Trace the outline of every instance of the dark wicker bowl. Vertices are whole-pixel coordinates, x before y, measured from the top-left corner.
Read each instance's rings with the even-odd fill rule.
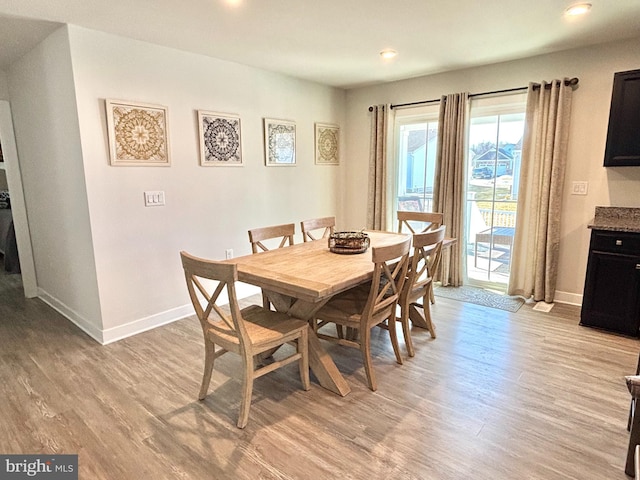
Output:
[[[331,252],[341,254],[357,254],[366,252],[370,244],[370,238],[366,233],[360,232],[336,232],[330,235],[328,243]]]

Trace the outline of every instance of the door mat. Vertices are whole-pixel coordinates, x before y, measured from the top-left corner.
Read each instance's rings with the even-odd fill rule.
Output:
[[[517,312],[521,306],[526,302],[522,297],[502,295],[479,288],[468,286],[452,287],[436,287],[433,293],[437,296],[465,302],[503,310],[511,312]]]

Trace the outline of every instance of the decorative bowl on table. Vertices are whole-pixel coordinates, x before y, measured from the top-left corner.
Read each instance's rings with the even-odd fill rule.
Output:
[[[370,238],[366,233],[360,232],[349,231],[345,232],[335,232],[329,236],[328,244],[331,252],[341,254],[358,254],[366,252],[370,244]]]

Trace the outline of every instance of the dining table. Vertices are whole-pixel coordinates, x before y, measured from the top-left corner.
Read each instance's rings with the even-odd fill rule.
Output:
[[[238,281],[260,287],[276,310],[307,321],[312,320],[315,313],[335,295],[372,279],[374,268],[370,247],[364,253],[353,254],[335,253],[330,250],[328,239],[324,238],[253,254],[237,257],[223,262],[237,264]],[[321,386],[343,397],[350,392],[350,388],[330,356],[323,347],[316,335],[312,334],[309,337],[309,362],[311,370]],[[377,231],[366,231],[372,248],[400,242],[409,235],[405,234]]]

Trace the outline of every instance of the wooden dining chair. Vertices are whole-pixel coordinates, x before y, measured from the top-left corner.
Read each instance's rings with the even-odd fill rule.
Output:
[[[397,211],[398,227],[398,233],[402,233],[405,228],[412,234],[437,229],[443,224],[443,214],[434,212]]]
[[[403,226],[412,234],[424,232],[436,229],[443,225],[443,214],[436,212],[424,212],[402,211],[397,211],[398,227],[398,233],[403,233]],[[430,291],[430,300],[431,304],[435,304],[435,297],[433,294],[433,290]],[[430,276],[434,275],[436,271],[430,271]]]
[[[409,357],[415,356],[411,335],[409,320],[412,315],[419,315],[417,308],[422,308],[427,328],[433,338],[437,338],[430,311],[430,299],[433,287],[433,281],[432,272],[436,271],[440,261],[445,231],[445,226],[441,226],[437,230],[413,234],[413,254],[410,261],[406,280],[399,297],[399,303],[401,310],[400,320]],[[422,303],[417,302],[422,298]]]
[[[237,265],[218,262],[194,257],[185,252],[180,252],[190,298],[203,330],[205,350],[205,365],[201,387],[198,398],[202,400],[206,397],[211,377],[215,359],[227,352],[239,354],[243,361],[242,388],[242,397],[237,426],[242,429],[247,425],[254,379],[295,361],[299,361],[299,371],[303,389],[309,390],[308,336],[309,326],[307,322],[290,316],[285,313],[271,311],[257,305],[253,305],[239,310],[235,287],[237,279]],[[296,352],[281,360],[275,361],[266,366],[257,367],[256,355],[272,350],[288,342],[295,342]],[[217,304],[226,289],[228,300],[228,311]],[[208,280],[218,281],[217,286],[207,289]]]
[[[301,222],[301,228],[304,242],[316,240],[320,238],[325,238],[334,233],[335,227],[335,217],[326,217],[307,220]],[[323,229],[321,236],[315,231]]]
[[[273,226],[250,229],[248,233],[253,255],[262,251],[268,251],[269,249],[263,242],[268,240],[279,239],[279,243],[278,248],[294,245],[295,225],[292,223]],[[266,294],[262,291],[263,307],[270,308],[270,303]]]
[[[341,345],[359,348],[362,354],[369,387],[372,391],[378,388],[372,364],[371,353],[371,329],[377,326],[387,327],[397,361],[402,364],[395,327],[396,309],[399,296],[406,277],[411,239],[411,237],[398,243],[379,247],[372,247],[372,260],[374,264],[373,280],[368,284],[369,288],[355,287],[335,296],[315,314],[314,325],[327,322],[356,331],[357,335],[344,338],[339,334],[335,337],[326,334],[314,328],[318,337]]]
[[[251,229],[248,232],[253,254],[262,251],[267,251],[270,249],[263,242],[267,240],[280,239],[279,248],[294,245],[295,224],[291,223],[292,224],[286,224],[259,228]]]

